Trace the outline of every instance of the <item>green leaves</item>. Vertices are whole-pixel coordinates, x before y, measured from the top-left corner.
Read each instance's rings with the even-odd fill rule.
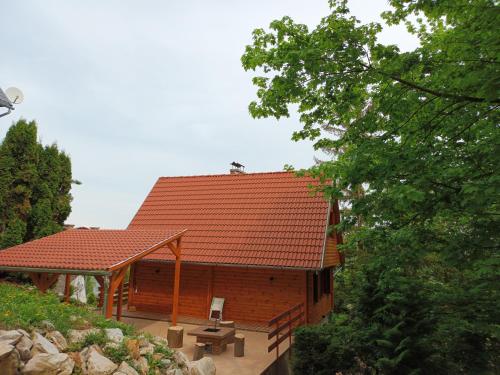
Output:
[[[59,151],[57,145],[43,146],[37,140],[37,127],[35,121],[29,122],[21,119],[10,128],[0,147],[0,248],[16,245],[29,240],[49,235],[62,230],[64,222],[71,212],[70,204],[72,199],[70,192],[72,182],[70,158],[63,152]]]
[[[364,366],[384,374],[433,373],[491,373],[498,369],[499,340],[497,314],[498,273],[500,176],[498,172],[500,163],[500,90],[499,31],[491,25],[500,24],[498,5],[490,0],[423,1],[391,0],[391,9],[382,15],[389,24],[403,23],[419,38],[420,46],[413,51],[401,52],[397,46],[380,44],[377,37],[382,27],[378,24],[363,25],[350,15],[344,1],[331,1],[331,12],[312,30],[287,18],[272,22],[269,30],[257,29],[242,58],[243,68],[258,72],[253,81],[257,88],[257,99],[249,105],[252,117],[278,117],[289,116],[290,108],[298,108],[302,129],[294,133],[292,140],[314,139],[314,147],[330,153],[331,159],[306,171],[324,184],[323,192],[327,198],[344,199],[343,221],[338,227],[345,230],[347,262],[336,296],[342,296],[337,308],[350,317],[348,321],[333,320],[321,336],[314,327],[297,336],[297,358],[313,351],[312,366],[319,371],[357,371]],[[350,362],[337,353],[354,353],[360,361]],[[349,332],[353,339],[346,344],[344,332]],[[307,373],[298,358],[296,368]]]

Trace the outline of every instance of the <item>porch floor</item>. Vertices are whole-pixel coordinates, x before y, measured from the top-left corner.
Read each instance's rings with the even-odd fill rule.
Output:
[[[167,322],[171,322],[171,314],[141,311],[128,311],[126,304],[122,311],[122,318],[133,318]],[[269,332],[269,328],[263,324],[255,323],[239,322],[235,322],[236,329],[244,330],[248,331],[265,332]],[[185,323],[195,325],[212,325],[215,324],[207,319],[203,319],[182,315],[178,315],[178,323]],[[116,316],[116,306],[114,306],[113,311],[113,316]]]
[[[216,370],[218,375],[259,375],[273,363],[276,359],[276,350],[268,354],[267,349],[269,344],[266,332],[237,328],[237,332],[241,333],[245,335],[245,357],[234,357],[234,344],[228,345],[227,350],[219,355],[205,354],[214,360]],[[126,323],[131,324],[141,331],[148,332],[157,336],[166,337],[168,328],[170,323],[165,317],[162,319],[153,319],[150,314],[147,318],[135,316],[130,316],[131,312],[128,312],[122,316],[122,321]],[[183,347],[179,349],[187,355],[189,359],[192,359],[196,337],[186,335],[191,330],[199,326],[201,324],[193,324],[179,320],[180,325],[184,327]],[[288,349],[288,342],[286,339],[280,346],[280,354]],[[145,314],[141,312],[139,315]]]

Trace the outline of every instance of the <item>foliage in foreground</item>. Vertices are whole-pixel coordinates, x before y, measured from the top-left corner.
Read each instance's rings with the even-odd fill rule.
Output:
[[[55,327],[59,331],[65,335],[69,329],[83,329],[91,327],[106,328],[120,328],[127,335],[133,334],[134,330],[132,326],[112,320],[108,320],[88,307],[61,303],[59,297],[51,292],[43,294],[33,287],[0,282],[0,329],[13,329],[22,328],[30,332],[33,328],[39,327],[44,320],[50,321]]]
[[[499,256],[500,136],[499,124],[500,32],[491,25],[500,24],[498,4],[489,0],[423,1],[391,0],[392,9],[383,15],[388,24],[405,23],[421,44],[413,51],[401,52],[397,46],[380,44],[376,38],[382,27],[377,24],[362,25],[352,16],[343,1],[331,1],[331,12],[313,31],[287,17],[271,22],[270,31],[256,29],[242,59],[244,68],[261,72],[253,81],[257,88],[257,100],[248,107],[254,117],[281,117],[289,115],[290,105],[297,105],[303,128],[294,134],[293,140],[310,139],[315,141],[315,148],[330,151],[335,157],[306,171],[324,182],[323,191],[327,199],[336,198],[344,201],[343,223],[337,227],[349,233],[344,249],[348,262],[336,285],[342,298],[335,318],[324,327],[303,328],[297,332],[294,365],[296,374],[351,373],[364,366],[367,372],[384,374],[453,373],[487,374],[499,372],[500,260]]]
[[[61,231],[65,220],[70,215],[72,198],[70,191],[72,182],[71,161],[67,154],[59,150],[56,144],[44,146],[37,140],[37,126],[34,121],[28,122],[22,119],[12,125],[0,145],[0,249],[19,244],[23,242],[42,237]]]

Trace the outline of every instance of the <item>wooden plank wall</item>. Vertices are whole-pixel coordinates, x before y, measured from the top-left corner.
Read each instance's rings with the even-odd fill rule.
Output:
[[[205,319],[207,319],[212,296],[225,298],[225,302],[223,319],[241,322],[264,323],[280,313],[297,304],[305,301],[305,284],[304,271],[297,271],[266,269],[259,269],[232,267],[213,267],[182,264],[181,269],[181,280],[179,314]],[[136,266],[135,275],[136,284],[133,293],[133,303],[137,310],[167,313],[171,312],[174,268],[172,264],[148,262],[138,262]],[[316,322],[331,309],[331,304],[326,295],[316,304],[312,304],[312,273],[309,273],[310,322]]]

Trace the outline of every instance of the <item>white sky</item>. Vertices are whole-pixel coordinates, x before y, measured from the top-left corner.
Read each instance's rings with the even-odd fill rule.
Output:
[[[244,72],[239,61],[245,46],[250,43],[252,29],[266,27],[273,20],[289,14],[295,21],[313,26],[329,12],[327,0],[178,1],[97,1],[42,1],[8,1],[2,4],[0,78],[0,88],[15,86],[23,90],[26,100],[9,116],[0,118],[0,139],[4,136],[9,125],[20,117],[37,120],[41,140],[45,143],[55,142],[71,156],[74,177],[83,183],[73,188],[73,211],[67,222],[82,226],[98,226],[110,228],[125,228],[158,177],[165,176],[227,173],[232,160],[245,164],[248,172],[281,170],[286,163],[299,168],[312,166],[314,153],[309,142],[294,143],[290,139],[292,132],[301,126],[296,118],[279,121],[251,119],[247,109],[248,103],[254,98],[255,90],[251,83],[252,74]],[[357,0],[349,2],[352,13],[364,22],[380,21],[379,14],[388,8],[384,0]],[[402,26],[383,31],[381,42],[398,44],[402,49],[413,49],[417,43]]]

